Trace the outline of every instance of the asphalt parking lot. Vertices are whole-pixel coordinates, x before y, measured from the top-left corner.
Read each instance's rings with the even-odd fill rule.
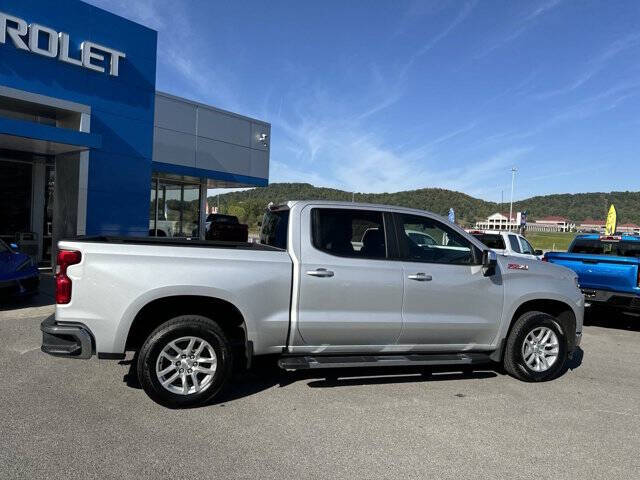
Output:
[[[271,362],[260,362],[253,371],[238,377],[219,402],[204,408],[180,411],[165,409],[150,401],[138,386],[127,362],[57,359],[40,353],[39,322],[53,310],[50,295],[42,294],[27,305],[16,305],[0,311],[0,479],[72,478],[278,478],[537,478],[638,479],[640,466],[640,318],[607,316],[591,319],[584,332],[582,351],[562,378],[545,384],[524,384],[493,370],[478,371],[466,376],[457,372],[437,372],[429,378],[414,370],[373,370],[341,372],[339,379],[326,378],[326,372],[288,373],[279,371]]]

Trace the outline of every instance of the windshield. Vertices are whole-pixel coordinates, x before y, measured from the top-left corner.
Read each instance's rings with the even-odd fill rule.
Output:
[[[577,253],[603,255],[610,255],[640,258],[640,241],[630,241],[608,242],[604,242],[599,239],[575,239],[569,250],[570,253]]]

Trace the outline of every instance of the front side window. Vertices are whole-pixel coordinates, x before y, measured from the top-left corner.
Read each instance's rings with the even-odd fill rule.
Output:
[[[518,238],[514,235],[509,234],[509,240],[511,247],[512,250],[517,253],[522,253],[518,240]]]
[[[314,208],[312,212],[312,234],[314,247],[320,250],[333,255],[357,258],[382,259],[387,257],[387,247],[385,239],[383,216],[381,212],[362,210]]]
[[[403,251],[403,258],[407,260],[431,263],[439,263],[461,265],[470,265],[474,263],[473,245],[459,233],[438,221],[427,217],[404,214],[398,214],[400,233],[400,240]]]
[[[526,254],[535,255],[534,249],[533,248],[529,242],[525,239],[524,238],[520,238],[521,243],[522,247],[522,253]]]

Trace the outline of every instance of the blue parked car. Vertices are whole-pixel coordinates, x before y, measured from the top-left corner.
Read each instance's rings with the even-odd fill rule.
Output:
[[[19,252],[16,245],[9,246],[4,241],[0,240],[0,299],[15,298],[28,296],[38,292],[39,282],[39,272],[37,267],[30,256]]]
[[[595,306],[609,307],[640,314],[640,236],[624,235],[603,236],[595,234],[578,235],[570,246],[567,252],[548,252],[542,260],[565,266],[577,272],[580,286],[588,303]]]

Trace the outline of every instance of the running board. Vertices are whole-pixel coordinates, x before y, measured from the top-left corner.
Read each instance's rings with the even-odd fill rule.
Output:
[[[490,358],[488,354],[480,353],[463,353],[459,354],[417,354],[395,355],[364,355],[342,356],[289,356],[283,357],[278,360],[279,367],[285,370],[293,370],[323,368],[377,367],[386,366],[404,366],[468,365],[490,363]]]

